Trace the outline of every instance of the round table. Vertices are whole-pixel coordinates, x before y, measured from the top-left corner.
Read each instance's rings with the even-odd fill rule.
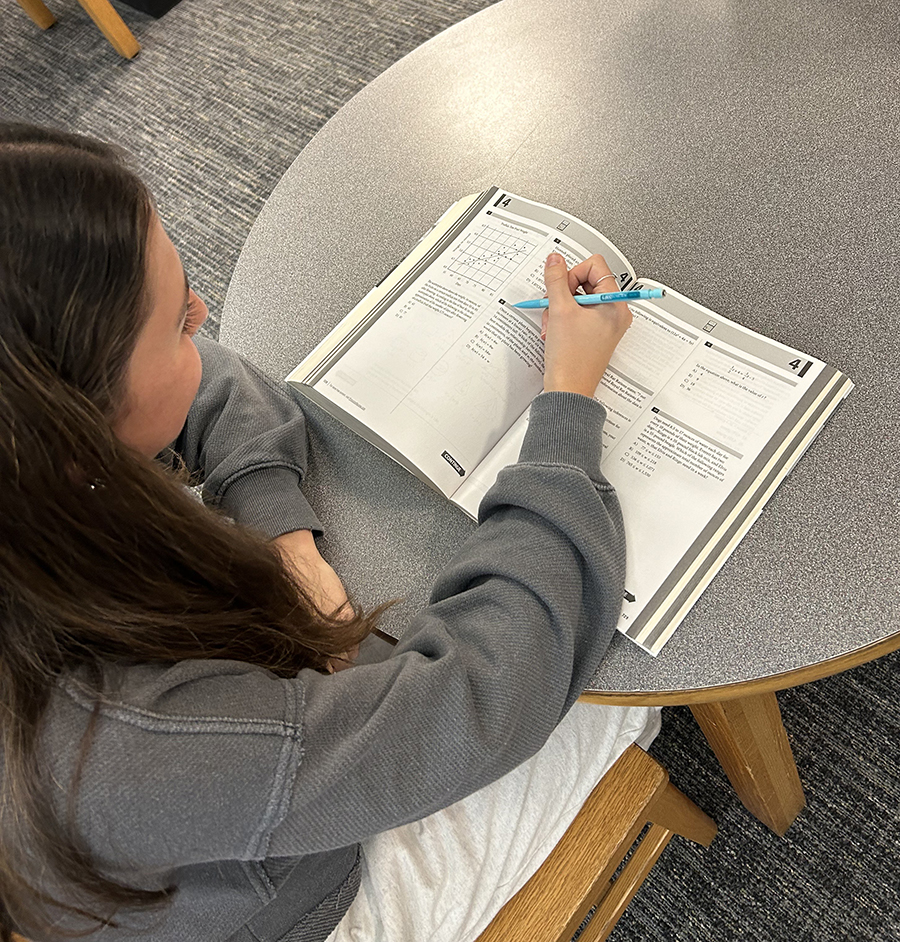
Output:
[[[596,226],[630,258],[638,274],[663,281],[710,308],[836,366],[857,384],[659,656],[653,658],[618,635],[584,696],[601,702],[689,704],[746,806],[782,834],[805,802],[773,692],[844,669],[900,647],[900,442],[894,410],[900,357],[894,295],[900,242],[895,142],[900,110],[894,79],[900,59],[890,12],[850,2],[808,9],[762,0],[740,4],[504,0],[433,38],[378,77],[330,119],[285,173],[250,232],[228,291],[220,339],[282,378],[398,263],[451,202],[494,185],[571,212]],[[385,630],[399,636],[410,615],[426,601],[429,585],[473,524],[460,510],[310,404],[312,463],[307,490],[327,529],[324,551],[356,597],[368,603],[404,598],[385,620]]]

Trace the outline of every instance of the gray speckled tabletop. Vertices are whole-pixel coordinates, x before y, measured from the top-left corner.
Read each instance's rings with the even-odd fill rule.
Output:
[[[493,184],[574,213],[609,235],[642,275],[659,279],[713,309],[837,366],[857,385],[791,474],[664,650],[655,660],[619,635],[591,685],[599,691],[682,691],[765,677],[848,653],[900,631],[900,442],[896,409],[900,371],[898,157],[900,47],[891,3],[757,0],[716,4],[692,0],[504,0],[434,38],[381,75],[339,111],[301,153],[276,188],[246,242],[228,293],[220,339],[283,378],[376,282],[380,281],[454,200]],[[430,582],[474,524],[452,505],[311,405],[313,465],[307,490],[328,530],[323,549],[356,597],[368,603],[404,596],[384,625],[394,635],[426,599]]]

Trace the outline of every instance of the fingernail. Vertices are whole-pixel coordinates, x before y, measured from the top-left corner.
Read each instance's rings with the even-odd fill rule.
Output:
[[[562,256],[556,253],[552,253],[547,257],[546,264],[550,266],[559,264],[563,262]]]

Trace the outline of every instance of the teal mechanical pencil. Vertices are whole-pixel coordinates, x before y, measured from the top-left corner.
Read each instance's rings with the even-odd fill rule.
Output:
[[[580,305],[590,305],[625,301],[659,299],[665,296],[665,289],[653,288],[595,294],[575,294],[574,299]],[[550,306],[547,297],[542,299],[530,300],[517,303],[511,306],[519,308],[534,309],[542,309]]]

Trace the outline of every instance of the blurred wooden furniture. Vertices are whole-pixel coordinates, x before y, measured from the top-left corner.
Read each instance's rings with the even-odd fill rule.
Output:
[[[558,844],[528,883],[501,910],[476,942],[569,942],[593,907],[597,907],[579,938],[579,942],[601,942],[606,939],[674,833],[709,847],[717,831],[716,823],[668,781],[667,771],[637,746],[632,744],[599,782]],[[620,872],[612,878],[648,822],[650,826]]]
[[[107,0],[77,0],[116,51],[125,58],[133,58],[142,48],[118,14]],[[36,24],[42,29],[47,29],[56,23],[56,18],[41,0],[16,0],[19,4]]]

